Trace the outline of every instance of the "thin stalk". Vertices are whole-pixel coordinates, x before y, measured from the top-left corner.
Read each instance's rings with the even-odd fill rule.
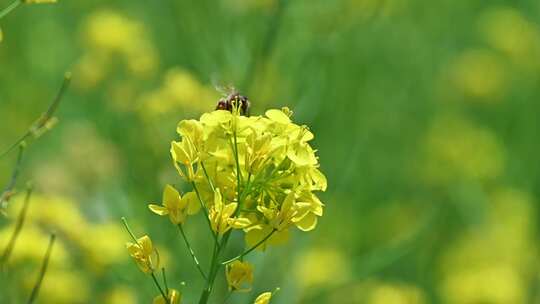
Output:
[[[66,91],[69,86],[71,79],[71,73],[66,73],[63,80],[62,84],[56,96],[45,112],[30,126],[26,133],[25,133],[14,143],[4,151],[5,152],[0,153],[0,158],[1,158],[10,152],[16,147],[33,135],[42,129],[51,119],[54,113],[57,109]]]
[[[0,270],[4,267],[8,261],[14,248],[19,235],[23,227],[27,212],[32,192],[33,189],[31,185],[28,185],[26,194],[22,209],[19,213],[15,227],[10,239],[0,259]]]
[[[47,271],[48,266],[51,255],[52,250],[56,237],[55,233],[51,234],[49,242],[48,247],[45,254],[40,272],[37,280],[33,288],[28,301],[27,300],[27,304],[32,304],[35,300],[37,297],[44,278]]]
[[[209,271],[209,275],[207,278],[205,286],[202,292],[199,300],[199,304],[205,304],[207,303],[212,290],[214,280],[218,270],[219,266],[218,260],[219,256],[220,248],[221,248],[217,242],[214,245],[213,254],[212,256],[211,263]]]
[[[237,174],[237,182],[238,186],[240,185],[242,178],[241,172],[240,170],[238,149],[237,136],[236,131],[234,131],[233,134],[233,142],[231,146],[232,147],[235,160],[235,164],[237,169],[236,176]],[[237,192],[241,191],[240,190],[238,187]]]
[[[167,295],[165,294],[156,277],[153,271],[151,274],[151,276],[156,286],[161,294],[163,298],[166,302],[167,304],[171,303],[170,302]]]
[[[217,235],[212,228],[212,226],[210,220],[207,206],[202,199],[202,197],[195,183],[196,182],[192,182],[192,186],[200,203],[201,207],[201,209],[203,209],[208,226],[216,244],[219,246],[219,243]]]
[[[215,192],[215,187],[211,179],[210,178],[205,166],[204,165],[204,164],[201,160],[201,163],[200,163],[203,170],[205,176],[213,192],[214,190]]]
[[[181,224],[179,224],[177,225],[181,234],[190,253],[192,258],[195,263],[197,268],[201,274],[204,279],[207,280],[207,277],[202,268],[195,254],[185,233]]]
[[[22,0],[16,0],[13,2],[8,6],[2,10],[0,12],[0,19],[1,19],[11,12],[15,9],[22,4]]]
[[[169,294],[169,289],[166,276],[166,272],[164,267],[162,267],[162,276],[163,280],[167,295]]]
[[[16,162],[15,166],[12,173],[11,178],[8,184],[5,188],[0,197],[0,209],[2,209],[6,207],[5,205],[9,200],[13,193],[13,190],[16,184],[17,179],[19,175],[22,162],[25,146],[26,145],[22,144],[19,147],[19,151]]]
[[[241,254],[233,258],[221,263],[222,265],[226,265],[237,260],[242,259],[242,258],[250,253],[261,245],[269,239],[269,238],[278,230],[274,229],[272,231],[261,240],[253,246],[245,251]]]
[[[139,243],[136,237],[129,226],[125,217],[122,217],[121,219],[126,229],[133,240],[134,240],[135,244],[139,244]]]

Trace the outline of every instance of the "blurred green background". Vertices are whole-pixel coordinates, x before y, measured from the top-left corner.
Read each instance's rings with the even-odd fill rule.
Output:
[[[73,71],[73,83],[57,113],[59,124],[28,148],[17,188],[23,189],[25,180],[32,180],[36,188],[25,227],[10,262],[10,270],[0,277],[5,303],[18,303],[28,297],[52,229],[60,235],[38,303],[149,303],[156,293],[150,279],[138,271],[124,249],[129,237],[122,229],[118,218],[126,215],[137,234],[148,233],[156,242],[168,271],[170,284],[182,290],[185,303],[195,303],[203,284],[176,230],[150,213],[145,204],[159,200],[164,183],[179,184],[168,150],[178,121],[212,110],[221,94],[215,87],[232,85],[250,98],[256,115],[271,107],[291,107],[296,122],[309,125],[316,136],[314,143],[330,189],[320,196],[327,206],[315,232],[294,236],[289,244],[249,258],[256,266],[253,292],[232,296],[228,303],[250,303],[259,292],[281,288],[271,303],[345,303],[394,304],[445,303],[484,304],[540,303],[540,269],[537,243],[540,187],[540,2],[535,0],[505,1],[455,0],[426,1],[418,0],[205,0],[97,1],[61,1],[54,5],[24,5],[0,21],[4,38],[0,45],[0,151],[16,140],[50,103],[66,70]],[[193,220],[186,229],[205,264],[212,252],[203,221]],[[0,219],[0,247],[5,245],[21,200],[15,197],[8,219]],[[6,185],[15,162],[15,151],[0,160],[0,186]],[[220,303],[226,291],[223,276],[219,278],[213,303]],[[242,240],[237,237],[232,255],[242,249]],[[1,0],[0,9],[11,2]]]

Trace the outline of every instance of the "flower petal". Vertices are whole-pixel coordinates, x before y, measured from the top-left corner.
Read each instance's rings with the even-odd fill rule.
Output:
[[[181,198],[179,193],[175,188],[168,184],[167,184],[164,189],[163,194],[163,205],[169,208],[178,206],[178,204]]]
[[[186,200],[187,204],[187,212],[190,216],[191,215],[198,213],[201,207],[200,202],[199,202],[195,192],[189,192],[184,195],[183,200]]]
[[[168,209],[162,206],[161,206],[154,204],[149,204],[148,207],[152,212],[161,216],[167,215],[169,213]]]
[[[309,231],[313,230],[316,226],[317,224],[317,220],[318,220],[316,215],[312,213],[308,213],[308,214],[304,216],[301,220],[295,223],[295,224],[300,230],[305,231]]]

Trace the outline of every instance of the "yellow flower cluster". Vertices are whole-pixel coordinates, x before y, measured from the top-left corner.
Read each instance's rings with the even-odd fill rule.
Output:
[[[316,152],[309,143],[314,137],[307,127],[295,124],[291,119],[292,113],[288,108],[267,110],[264,116],[246,116],[249,104],[246,98],[237,94],[232,94],[220,101],[220,106],[225,109],[203,114],[199,120],[183,120],[178,124],[177,131],[182,138],[178,141],[172,141],[170,150],[175,168],[184,181],[191,185],[193,190],[182,194],[170,185],[165,186],[162,205],[149,204],[149,209],[157,215],[166,216],[177,226],[201,275],[206,281],[199,303],[207,303],[217,274],[221,266],[225,266],[225,276],[230,292],[250,291],[253,280],[253,266],[243,258],[255,249],[264,250],[268,244],[277,244],[287,239],[289,230],[296,228],[302,231],[311,231],[316,227],[319,217],[323,215],[323,204],[314,192],[327,190],[327,179],[320,170]],[[211,264],[207,273],[203,270],[182,228],[189,216],[197,213],[202,209],[214,242],[214,249]],[[157,255],[148,236],[137,239],[123,220],[134,241],[127,244],[128,251],[143,272],[151,275],[160,293],[153,303],[180,302],[173,294],[167,294],[156,280],[155,273],[159,266],[153,255]],[[244,233],[247,249],[239,255],[225,260],[223,256],[229,237],[234,230]],[[273,294],[266,291],[254,300],[254,304],[268,304]]]
[[[266,241],[270,244],[285,240],[290,227],[296,227],[303,231],[309,231],[315,228],[318,217],[323,215],[323,204],[313,192],[326,190],[327,184],[325,176],[321,173],[315,151],[309,143],[314,137],[307,127],[298,125],[290,121],[291,111],[286,108],[280,110],[273,109],[266,112],[265,116],[246,117],[234,112],[219,110],[203,114],[199,120],[184,120],[179,123],[177,131],[181,136],[181,141],[171,143],[171,151],[175,166],[182,177],[200,191],[200,195],[209,206],[209,217],[213,230],[221,235],[230,229],[241,229],[246,232],[246,242],[251,246],[264,242],[260,248],[264,250]]]

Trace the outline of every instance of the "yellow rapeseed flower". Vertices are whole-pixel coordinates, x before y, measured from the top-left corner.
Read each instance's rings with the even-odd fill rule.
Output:
[[[195,181],[196,170],[194,166],[199,162],[199,156],[197,151],[192,141],[190,141],[188,137],[184,137],[180,142],[171,142],[171,152],[174,164],[179,174],[189,182]]]
[[[247,227],[250,223],[248,219],[244,218],[233,218],[233,214],[234,214],[238,205],[237,203],[231,203],[225,204],[223,201],[222,196],[219,190],[220,189],[216,189],[214,196],[214,202],[212,206],[209,211],[209,217],[212,228],[213,231],[221,235],[233,228],[239,229]]]
[[[197,200],[196,194],[192,192],[187,193],[183,198],[176,189],[169,185],[166,185],[163,194],[163,207],[156,204],[149,204],[149,209],[153,212],[161,216],[169,215],[170,221],[176,225],[184,223],[188,215],[196,214],[200,209],[200,205]]]
[[[229,288],[229,290],[234,291],[248,291],[252,288],[243,288],[243,285],[246,284],[251,285],[253,281],[253,266],[249,262],[245,262],[237,260],[227,265],[226,270],[226,277]]]
[[[127,242],[126,246],[130,255],[135,261],[142,272],[149,274],[159,267],[159,260],[154,258],[153,256],[155,252],[151,239],[146,235],[138,239],[137,238],[137,243]]]

